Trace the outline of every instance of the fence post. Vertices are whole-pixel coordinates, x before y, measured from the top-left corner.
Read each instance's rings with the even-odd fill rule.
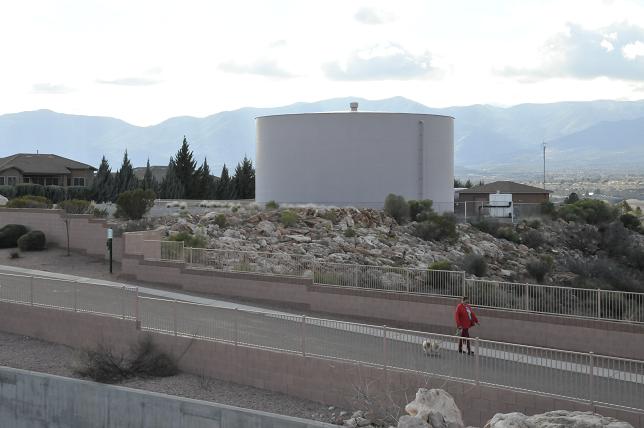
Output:
[[[178,300],[174,299],[172,304],[173,320],[173,330],[174,336],[177,336],[177,301]]]
[[[596,291],[597,299],[596,297],[597,307],[597,319],[600,319],[601,317],[601,289],[597,288]]]
[[[467,286],[467,282],[465,274],[465,271],[462,271],[462,296],[467,296],[466,288]]]
[[[74,312],[78,312],[78,296],[77,298],[78,290],[78,284],[79,283],[75,282],[73,284],[73,304]]]
[[[126,291],[126,287],[123,285],[121,288],[121,305],[122,319],[125,319],[125,309]]]
[[[464,204],[464,222],[467,223],[467,201],[465,201]]]
[[[238,346],[239,336],[238,328],[239,314],[239,308],[235,306],[234,315],[234,344],[236,348]]]
[[[387,369],[388,361],[387,336],[387,332],[388,330],[386,325],[382,325],[383,343],[383,368],[386,372]]]
[[[475,373],[476,385],[478,386],[480,383],[480,376],[481,378],[480,371],[480,341],[479,337],[475,337]]]
[[[136,288],[135,303],[135,322],[136,328],[137,330],[141,330],[140,308],[139,290],[137,286]]]
[[[301,348],[302,356],[306,357],[305,338],[306,317],[307,316],[303,315],[301,317]]]
[[[591,411],[595,412],[594,411],[594,364],[595,366],[594,357],[594,353],[591,351],[589,354],[589,399],[591,407]]]
[[[31,276],[30,277],[30,305],[33,306],[34,304],[34,285],[33,283],[34,279],[33,275]]]
[[[192,265],[193,263],[193,247],[189,247],[189,264]]]
[[[529,299],[529,286],[530,285],[526,284],[524,286],[524,296],[525,301],[524,303],[526,312],[530,310]]]

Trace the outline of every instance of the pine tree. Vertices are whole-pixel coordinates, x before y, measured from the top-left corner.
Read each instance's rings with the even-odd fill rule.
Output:
[[[473,187],[473,185],[470,179],[468,178],[464,185],[464,187],[469,188]]]
[[[155,192],[155,193],[158,191],[157,186],[156,180],[152,173],[150,166],[149,158],[148,157],[145,173],[141,185],[144,190],[151,190]]]
[[[96,202],[100,203],[113,201],[115,192],[114,181],[109,163],[103,155],[98,171],[93,181],[92,190],[93,197]]]
[[[132,190],[138,187],[138,181],[134,175],[132,165],[128,157],[127,150],[126,148],[124,155],[122,164],[120,169],[116,172],[117,190],[117,195],[126,191]]]
[[[196,169],[196,162],[193,157],[193,153],[189,149],[189,145],[185,136],[184,136],[181,148],[180,148],[175,157],[175,173],[180,183],[184,189],[184,197],[190,199],[195,198],[199,190],[195,187]]]
[[[233,180],[234,196],[238,199],[254,199],[255,195],[255,171],[251,161],[245,156],[242,162],[236,166],[235,173]]]
[[[224,163],[216,188],[216,199],[224,200],[231,198],[231,182],[228,170]]]
[[[179,180],[176,174],[176,168],[175,161],[171,157],[166,174],[160,186],[160,192],[161,198],[168,199],[181,199],[185,197],[185,191],[183,186]]]
[[[195,197],[203,199],[211,199],[214,195],[214,182],[210,172],[209,166],[205,157],[204,162],[199,168],[196,173],[197,191]]]

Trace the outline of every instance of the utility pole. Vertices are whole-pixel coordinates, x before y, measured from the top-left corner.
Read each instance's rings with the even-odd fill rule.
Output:
[[[543,187],[545,191],[546,189],[546,145],[545,140],[543,143],[542,141],[543,153]]]

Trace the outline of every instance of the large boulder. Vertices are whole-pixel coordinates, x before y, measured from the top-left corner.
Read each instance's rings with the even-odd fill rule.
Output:
[[[485,425],[485,428],[588,428],[634,428],[631,424],[590,412],[583,412],[559,410],[531,416],[527,416],[521,413],[497,414]]]
[[[420,388],[416,394],[415,400],[410,403],[405,407],[405,411],[413,417],[427,423],[427,426],[433,428],[464,428],[464,425],[461,413],[451,395],[442,389],[434,389],[428,390],[424,388]],[[421,427],[424,425],[408,425]],[[410,422],[404,422],[409,424]]]
[[[8,199],[5,196],[1,195],[0,196],[0,206],[4,206],[8,203]]]

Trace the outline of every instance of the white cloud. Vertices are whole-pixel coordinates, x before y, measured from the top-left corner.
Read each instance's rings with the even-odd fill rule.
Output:
[[[124,77],[126,78],[106,79],[97,79],[96,83],[105,84],[126,86],[148,86],[160,84],[161,80],[144,77]]]
[[[639,40],[633,43],[630,43],[622,47],[622,52],[625,58],[629,60],[634,60],[640,57],[644,57],[644,43]]]
[[[73,92],[73,89],[62,84],[42,83],[37,83],[32,86],[32,92],[42,94],[63,94]]]
[[[605,39],[601,41],[600,46],[604,48],[607,52],[610,52],[614,50],[614,47],[612,43],[606,39]]]
[[[433,66],[431,54],[427,51],[416,56],[397,44],[387,43],[352,52],[345,62],[333,62],[323,65],[323,70],[328,78],[335,80],[406,80],[426,78],[437,71]]]
[[[357,21],[363,24],[374,25],[384,24],[392,22],[395,20],[395,15],[391,13],[379,9],[368,7],[362,7],[355,13],[354,18]]]
[[[258,75],[267,77],[280,78],[286,78],[295,77],[295,75],[284,69],[279,66],[276,61],[268,59],[260,59],[246,64],[241,64],[233,61],[223,62],[217,67],[222,71],[229,73],[246,74]]]

